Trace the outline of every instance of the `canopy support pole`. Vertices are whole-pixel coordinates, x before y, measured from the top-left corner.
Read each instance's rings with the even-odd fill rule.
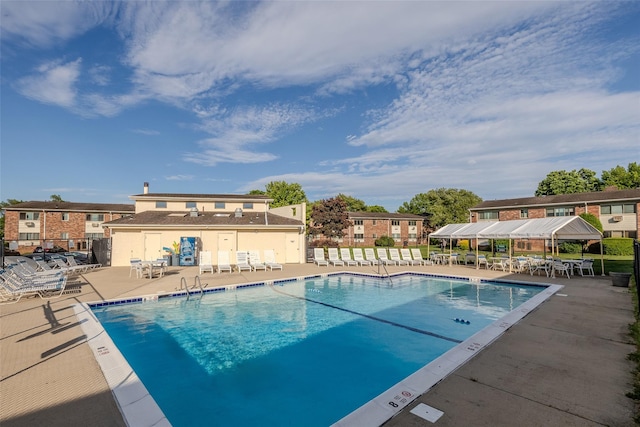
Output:
[[[602,236],[600,239],[600,246],[601,264],[601,276],[605,276],[604,264],[603,253],[603,249]]]

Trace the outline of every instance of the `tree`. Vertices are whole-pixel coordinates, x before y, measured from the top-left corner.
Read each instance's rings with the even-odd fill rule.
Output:
[[[596,216],[590,213],[583,213],[579,215],[582,218],[601,232],[603,232],[603,227],[601,222],[599,218]]]
[[[308,232],[313,235],[321,234],[328,239],[340,238],[344,236],[346,229],[351,226],[351,222],[348,218],[348,213],[346,204],[343,199],[338,197],[326,199],[313,204],[311,216],[311,225]]]
[[[287,206],[296,204],[307,203],[307,197],[300,184],[296,183],[292,183],[290,184],[284,181],[271,181],[266,186],[266,195],[270,197],[273,201],[270,206],[275,207]]]
[[[633,162],[628,164],[628,168],[626,170],[621,166],[617,166],[607,171],[603,171],[601,176],[604,187],[614,186],[620,189],[631,189],[640,188],[640,164]]]
[[[366,207],[366,211],[369,212],[376,212],[385,213],[389,212],[382,206],[378,205],[369,205]]]
[[[341,193],[336,197],[341,199],[345,202],[347,211],[350,212],[365,212],[367,207],[364,201],[350,196],[345,195]]]
[[[50,196],[50,201],[57,202],[65,202],[60,195],[58,195],[54,194]]]
[[[540,196],[589,192],[601,191],[602,187],[602,182],[597,177],[595,171],[583,168],[577,171],[573,169],[570,173],[564,170],[550,172],[538,185],[535,196]]]
[[[266,195],[266,192],[262,190],[256,189],[252,190],[247,194],[252,195]]]
[[[398,212],[403,213],[410,213],[427,217],[429,228],[436,229],[451,223],[457,223],[468,222],[469,218],[469,209],[482,201],[481,198],[472,192],[462,189],[441,188],[416,195],[409,202],[405,202],[398,208]]]

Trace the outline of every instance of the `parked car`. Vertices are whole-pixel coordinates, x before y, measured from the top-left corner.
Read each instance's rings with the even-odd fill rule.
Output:
[[[68,250],[59,246],[54,246],[51,248],[44,248],[44,250],[42,246],[39,246],[34,249],[33,253],[41,253],[45,252],[50,253],[62,253],[67,251]]]
[[[12,250],[5,247],[3,252],[4,256],[19,256],[21,255],[19,251],[15,250]]]

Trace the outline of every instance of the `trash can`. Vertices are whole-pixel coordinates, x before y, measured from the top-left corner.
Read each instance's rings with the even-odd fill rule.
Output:
[[[171,266],[172,265],[171,260],[171,255],[164,255],[163,257],[165,261],[167,266]]]
[[[610,272],[609,275],[612,278],[612,282],[613,286],[620,287],[629,287],[631,273],[617,272]]]

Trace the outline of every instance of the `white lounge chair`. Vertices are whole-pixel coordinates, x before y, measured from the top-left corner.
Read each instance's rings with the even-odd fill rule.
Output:
[[[259,252],[260,251],[254,250],[248,252],[249,256],[249,263],[253,269],[255,271],[259,270],[263,270],[266,271],[267,267],[265,263],[262,262],[260,256]]]
[[[213,274],[214,272],[214,268],[212,258],[212,253],[209,251],[201,251],[199,254],[199,263],[198,261],[199,269],[199,274],[209,271]]]
[[[377,258],[378,256],[379,261],[385,265],[397,265],[397,262],[388,258],[387,252],[386,248],[376,248]]]
[[[329,262],[325,259],[324,253],[324,249],[322,248],[314,248],[314,263],[315,263],[319,266],[328,266]]]
[[[397,248],[389,248],[388,253],[389,251],[389,256],[390,260],[394,262],[398,265],[409,265],[409,263],[401,258],[399,251]]]
[[[230,255],[229,251],[225,251],[223,250],[217,252],[217,269],[219,274],[224,271],[228,271],[228,272],[232,273],[233,270],[230,261]]]
[[[409,265],[413,266],[416,265],[420,265],[423,263],[419,260],[414,260],[409,249],[407,248],[402,248],[401,250],[400,248],[400,253],[401,259]]]
[[[235,266],[239,272],[246,271],[252,271],[253,269],[249,262],[249,255],[247,251],[237,251],[236,254],[236,262]]]
[[[415,261],[413,262],[418,261],[420,265],[425,265],[432,264],[434,263],[430,260],[424,259],[421,252],[419,248],[411,248],[411,253],[414,260]]]
[[[65,289],[68,277],[67,275],[60,271],[53,274],[30,275],[25,275],[12,267],[0,271],[0,303],[17,303],[23,296],[32,295],[37,295],[44,299],[60,297]]]
[[[282,270],[283,268],[282,264],[277,263],[276,261],[275,254],[274,250],[265,250],[264,253],[265,263],[267,267],[271,270],[278,269]]]
[[[357,266],[358,264],[356,261],[351,258],[351,253],[349,248],[340,248],[340,257],[344,263],[348,266]]]
[[[365,255],[365,259],[371,263],[373,265],[377,265],[381,262],[377,259],[373,248],[366,248],[364,249]]]
[[[364,257],[362,248],[354,248],[352,249],[353,253],[353,260],[358,264],[362,266],[367,265],[372,265],[371,261],[365,259]]]
[[[333,264],[335,266],[343,266],[346,264],[340,259],[339,255],[338,248],[328,248],[328,257],[329,263]]]
[[[85,268],[85,272],[86,272],[102,267],[102,265],[98,263],[96,264],[78,264],[76,261],[75,257],[71,255],[66,255],[67,262],[69,266],[76,267],[81,267]]]

